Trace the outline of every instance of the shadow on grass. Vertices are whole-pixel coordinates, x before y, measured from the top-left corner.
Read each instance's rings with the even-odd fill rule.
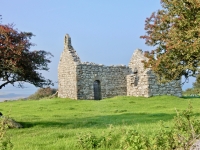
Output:
[[[183,96],[180,98],[187,99],[200,99],[200,96],[197,97],[193,96]]]
[[[82,128],[103,128],[107,127],[112,124],[113,125],[130,125],[143,124],[156,123],[161,120],[164,121],[168,121],[173,119],[176,114],[156,113],[122,113],[124,114],[119,114],[102,116],[98,116],[82,118],[64,119],[63,118],[65,117],[54,119],[56,118],[52,118],[52,121],[46,121],[24,122],[20,122],[23,126],[25,128],[29,128],[37,126],[44,128],[52,127],[69,129]]]

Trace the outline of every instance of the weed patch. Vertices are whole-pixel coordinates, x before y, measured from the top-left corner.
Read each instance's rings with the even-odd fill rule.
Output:
[[[137,130],[129,129],[130,130],[125,129],[117,130],[111,129],[113,130],[107,133],[109,134],[104,134],[98,137],[98,136],[91,132],[79,135],[77,143],[79,148],[86,149],[109,148],[109,149],[116,148],[120,147],[120,149],[127,150],[163,150],[182,149],[186,150],[191,148],[194,143],[200,138],[200,121],[193,116],[191,104],[188,108],[189,109],[182,111],[180,114],[177,110],[177,114],[173,120],[174,124],[171,128],[167,128],[165,127],[163,122],[161,120],[160,124],[160,128],[156,134],[150,135],[138,132]]]

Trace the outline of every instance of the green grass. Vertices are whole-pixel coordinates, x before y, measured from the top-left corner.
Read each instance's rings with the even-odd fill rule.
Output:
[[[175,108],[178,110],[184,110],[188,107],[189,101],[192,104],[194,113],[198,118],[200,114],[200,98],[179,98],[171,96],[160,96],[148,98],[120,96],[99,101],[85,100],[74,100],[57,98],[53,99],[46,99],[34,101],[35,100],[25,101],[13,101],[0,103],[0,110],[3,114],[12,118],[21,123],[25,127],[21,129],[9,129],[8,133],[11,137],[11,141],[13,144],[15,150],[58,150],[75,150],[79,149],[77,146],[77,138],[80,133],[85,134],[89,132],[93,132],[97,135],[101,135],[105,132],[112,130],[119,134],[122,129],[135,129],[146,134],[155,133],[158,129],[160,120],[164,121],[164,126],[168,127],[172,125],[173,118],[176,114]]]

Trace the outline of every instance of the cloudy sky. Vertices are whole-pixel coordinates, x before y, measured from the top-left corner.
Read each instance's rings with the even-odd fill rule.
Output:
[[[51,60],[53,62],[49,65],[50,69],[49,72],[43,72],[44,76],[51,79],[55,82],[57,81],[57,68],[59,60],[63,47],[64,36],[68,33],[72,39],[72,44],[82,61],[86,61],[109,65],[114,65],[121,64],[128,65],[132,54],[135,49],[139,48],[143,50],[151,50],[152,48],[145,45],[144,40],[140,39],[140,36],[145,34],[144,26],[145,18],[150,16],[152,12],[156,11],[161,8],[160,4],[160,0],[81,0],[5,0],[0,0],[0,13],[2,16],[2,24],[14,23],[16,28],[20,31],[32,32],[35,36],[30,41],[38,45],[31,48],[31,50],[43,50],[51,52],[54,56]],[[21,89],[10,86],[8,86],[0,90],[0,97],[5,94],[12,93],[18,94],[20,95],[25,94],[29,95],[33,93],[38,89],[33,86],[25,83],[26,88]],[[184,85],[182,89],[190,88],[194,80],[190,80],[190,82]],[[57,83],[54,87],[57,88]]]

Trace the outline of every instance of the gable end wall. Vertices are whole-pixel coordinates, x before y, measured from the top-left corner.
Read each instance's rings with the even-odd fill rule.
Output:
[[[81,63],[80,62],[80,60],[76,52],[71,45],[71,39],[68,34],[65,37],[64,46],[64,50],[62,53],[58,67],[58,97],[65,98],[77,99],[77,64]]]

